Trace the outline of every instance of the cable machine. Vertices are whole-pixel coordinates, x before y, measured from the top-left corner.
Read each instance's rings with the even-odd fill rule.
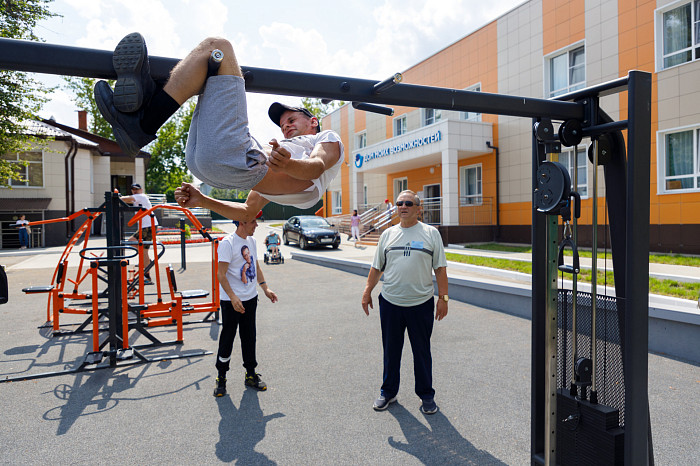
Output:
[[[588,464],[571,452],[597,450],[600,464],[644,465],[652,463],[648,405],[648,278],[651,76],[648,72],[630,71],[628,76],[561,96],[552,100],[406,84],[396,75],[381,81],[246,67],[242,67],[248,92],[351,101],[354,108],[391,115],[389,105],[463,111],[531,118],[533,123],[532,154],[533,201],[532,222],[533,265],[532,304],[531,464]],[[562,144],[575,143],[580,136],[594,139],[595,169],[602,164],[606,183],[612,257],[615,277],[615,297],[609,311],[595,292],[591,294],[588,305],[583,305],[578,290],[560,291],[557,286],[559,247],[558,219],[564,209],[574,213],[571,234],[562,245],[574,249],[576,245],[577,196],[571,194],[570,181],[558,165],[557,156]],[[112,52],[0,38],[0,69],[108,79],[116,79],[112,63]],[[619,363],[622,375],[617,375],[615,382],[625,388],[618,408],[624,410],[624,419],[610,453],[602,453],[600,436],[583,435],[594,417],[607,406],[608,398],[598,388],[600,362],[596,347],[610,343],[611,337],[598,335],[595,330],[599,315],[613,315],[618,329]],[[599,107],[600,97],[627,92],[628,120],[614,121]],[[558,350],[564,340],[579,342],[585,335],[593,349],[588,361],[577,363],[578,355]],[[178,59],[150,56],[151,76],[162,85]],[[570,324],[588,313],[593,325],[586,335],[580,324],[574,329]],[[553,122],[561,122],[560,131],[555,135]],[[573,371],[576,375],[573,380],[576,391],[569,384]],[[573,310],[560,313],[559,307]],[[576,318],[570,318],[575,306]]]

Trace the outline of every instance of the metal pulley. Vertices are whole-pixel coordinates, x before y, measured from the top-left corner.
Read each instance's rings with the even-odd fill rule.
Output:
[[[560,126],[558,132],[560,142],[565,146],[569,147],[574,146],[580,143],[582,139],[582,126],[579,120],[570,119],[563,122]]]
[[[543,162],[537,170],[537,185],[534,195],[534,200],[535,206],[538,211],[552,215],[558,215],[560,210],[564,204],[568,203],[571,191],[571,180],[567,169],[561,164],[557,162]]]

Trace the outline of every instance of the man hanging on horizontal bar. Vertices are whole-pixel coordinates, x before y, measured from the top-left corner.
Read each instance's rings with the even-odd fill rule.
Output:
[[[112,127],[116,139],[125,154],[133,156],[145,145],[155,140],[157,130],[192,96],[199,95],[190,128],[186,149],[186,164],[195,177],[214,187],[252,189],[245,203],[231,203],[208,198],[187,182],[175,191],[176,200],[182,207],[203,207],[217,212],[234,220],[250,221],[268,201],[307,209],[316,204],[339,171],[344,159],[344,149],[338,134],[332,131],[320,131],[319,122],[308,110],[274,103],[269,107],[268,115],[282,130],[285,139],[279,142],[272,138],[269,146],[263,146],[249,134],[244,80],[231,43],[221,38],[207,38],[175,67],[164,87],[159,89],[150,76],[146,44],[140,33],[132,33],[123,38],[115,49],[113,63],[118,78],[113,92],[106,81],[99,81],[95,87],[95,97],[99,110]],[[223,51],[224,56],[216,76],[208,76],[209,57],[215,49]]]

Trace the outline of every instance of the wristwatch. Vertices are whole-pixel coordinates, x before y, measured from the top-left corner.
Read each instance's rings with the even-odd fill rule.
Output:
[[[446,294],[444,295],[439,296],[439,298],[446,302],[446,304],[449,300],[449,296]]]

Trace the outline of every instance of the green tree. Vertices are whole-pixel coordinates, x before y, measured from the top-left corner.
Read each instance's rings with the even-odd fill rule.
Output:
[[[163,193],[180,185],[182,181],[191,181],[192,177],[188,174],[185,159],[185,149],[191,121],[195,106],[195,101],[189,101],[159,129],[156,140],[146,148],[152,154],[146,173],[146,188],[149,193]]]
[[[91,116],[91,121],[88,128],[89,132],[109,139],[114,139],[112,129],[108,122],[103,118],[97,107],[94,97],[93,89],[97,80],[92,78],[82,77],[64,77],[66,84],[65,88],[73,93],[73,100],[79,109],[84,110]],[[108,81],[110,86],[114,87],[114,81]]]
[[[250,190],[229,189],[217,188],[212,188],[209,194],[210,197],[217,199],[222,199],[226,200],[235,199],[246,199]]]
[[[322,99],[308,98],[302,98],[302,106],[310,111],[319,121],[334,110],[340,107],[346,103],[342,101],[332,101],[327,104],[323,104]]]
[[[6,186],[9,179],[22,179],[14,165],[4,159],[1,155],[25,150],[31,145],[37,143],[37,139],[28,135],[24,123],[34,118],[48,99],[47,95],[52,89],[42,85],[26,73],[12,71],[0,70],[0,186]],[[0,3],[0,37],[40,41],[33,31],[39,21],[56,15],[49,11],[48,4],[53,0],[25,0],[19,1],[5,0]]]

